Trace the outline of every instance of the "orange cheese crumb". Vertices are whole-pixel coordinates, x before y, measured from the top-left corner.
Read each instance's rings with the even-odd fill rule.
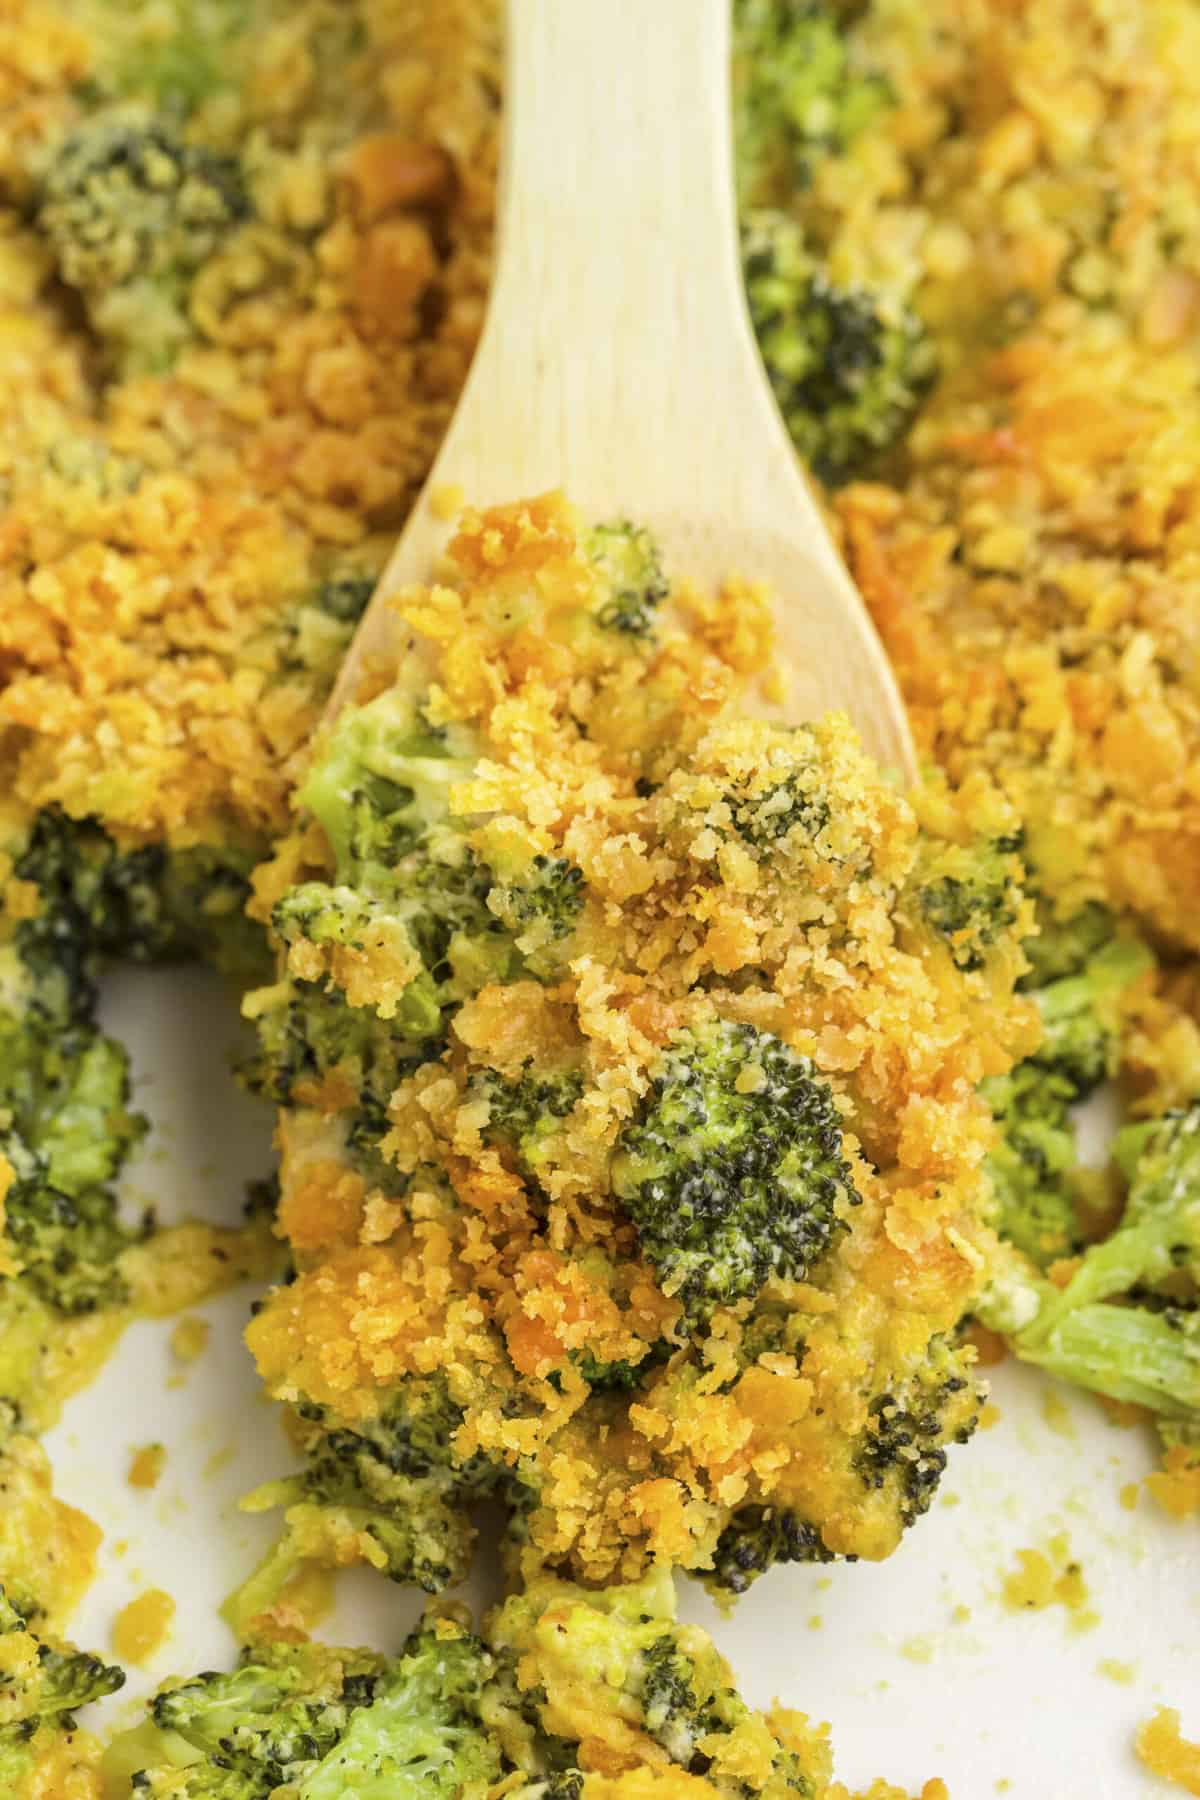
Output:
[[[152,1489],[157,1486],[166,1462],[166,1447],[159,1443],[154,1443],[137,1448],[132,1455],[127,1476],[129,1485],[137,1489]]]
[[[152,1658],[166,1638],[176,1611],[176,1603],[170,1595],[158,1588],[151,1588],[127,1604],[117,1615],[112,1632],[112,1641],[115,1652],[122,1661],[142,1666]]]
[[[173,1356],[182,1363],[189,1364],[198,1359],[207,1346],[211,1328],[206,1320],[193,1316],[188,1316],[178,1321],[170,1334],[170,1346]]]
[[[1135,1741],[1136,1752],[1143,1764],[1155,1774],[1195,1796],[1200,1796],[1200,1744],[1182,1737],[1180,1729],[1180,1713],[1173,1708],[1159,1707],[1153,1718],[1138,1729]]]

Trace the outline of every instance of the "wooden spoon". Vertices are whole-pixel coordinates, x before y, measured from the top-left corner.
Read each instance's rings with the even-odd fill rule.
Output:
[[[505,129],[495,278],[484,331],[458,408],[424,490],[361,623],[331,704],[335,709],[353,697],[367,659],[397,649],[399,624],[385,600],[406,585],[428,579],[447,530],[429,495],[455,488],[474,506],[513,500],[560,487],[590,520],[628,516],[657,535],[668,573],[714,586],[733,573],[765,582],[772,593],[788,691],[782,711],[795,721],[843,708],[877,760],[913,777],[914,759],[904,709],[882,648],[806,484],[770,391],[747,314],[738,250],[731,146],[729,0],[509,0]]]

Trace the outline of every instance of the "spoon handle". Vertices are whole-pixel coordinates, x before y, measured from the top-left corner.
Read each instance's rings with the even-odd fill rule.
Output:
[[[741,289],[732,165],[728,0],[509,0],[506,130],[498,224],[498,266],[479,362],[493,382],[509,370],[505,400],[521,443],[512,450],[524,464],[514,492],[560,485],[596,504],[660,510],[667,473],[693,445],[726,470],[739,453],[722,415],[722,398],[762,383]],[[694,469],[677,499],[696,505]]]

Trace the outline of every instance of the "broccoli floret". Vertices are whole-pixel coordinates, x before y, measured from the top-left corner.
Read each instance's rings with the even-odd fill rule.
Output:
[[[432,731],[407,704],[390,692],[367,706],[345,713],[300,794],[324,829],[335,855],[334,883],[307,883],[281,900],[272,922],[286,944],[306,938],[311,922],[319,924],[323,943],[347,946],[384,973],[396,1005],[387,1016],[392,1028],[415,1044],[440,1035],[453,1008],[490,978],[502,978],[516,963],[511,939],[485,902],[492,885],[490,872],[476,860],[465,841],[464,824],[450,815],[450,790],[473,770],[472,746],[466,732]],[[338,986],[353,989],[335,956],[328,971]]]
[[[584,878],[581,870],[567,859],[537,854],[525,871],[498,880],[488,893],[488,906],[518,941],[523,952],[536,945],[563,939],[571,934],[582,906]]]
[[[168,14],[142,6],[131,7],[111,2],[101,9],[93,39],[97,59],[79,96],[94,105],[119,100],[149,100],[171,120],[186,118],[212,96],[229,89],[240,46],[257,35],[251,23],[255,10],[254,0],[173,0]]]
[[[345,575],[330,577],[320,583],[315,596],[315,603],[319,610],[338,623],[352,626],[358,623],[370,600],[377,584],[375,578],[369,575]]]
[[[410,1378],[393,1391],[379,1417],[350,1428],[319,1407],[303,1403],[296,1415],[297,1435],[308,1459],[303,1474],[266,1484],[246,1498],[248,1510],[287,1507],[285,1533],[260,1566],[226,1603],[226,1617],[243,1633],[274,1605],[287,1582],[305,1562],[349,1560],[337,1547],[359,1540],[358,1560],[368,1560],[394,1581],[413,1584],[434,1593],[465,1574],[474,1537],[465,1508],[501,1484],[502,1474],[481,1454],[462,1461],[454,1454],[453,1437],[463,1418],[440,1377]]]
[[[573,1069],[550,1076],[534,1074],[531,1062],[517,1079],[511,1080],[491,1071],[472,1077],[472,1090],[488,1103],[488,1118],[483,1130],[487,1141],[508,1147],[520,1171],[536,1181],[551,1142],[578,1102],[583,1090],[582,1075]]]
[[[362,1172],[377,1186],[394,1195],[403,1181],[396,1169],[379,1154],[379,1143],[388,1131],[387,1103],[405,1077],[441,1052],[440,1040],[433,1038],[416,1042],[377,1023],[371,1014],[348,1006],[341,994],[310,982],[294,982],[265,990],[270,1002],[265,1004],[260,990],[255,1021],[258,1039],[257,1052],[240,1066],[239,1075],[249,1090],[277,1105],[296,1104],[304,1082],[318,1083],[335,1068],[353,1081],[357,1094],[353,1117],[347,1128],[347,1144]],[[436,1030],[441,1014],[434,1013],[431,1022]]]
[[[128,1110],[128,1068],[125,1053],[116,1043],[77,1023],[58,1033],[41,1021],[5,1019],[0,1020],[0,1149],[13,1173],[5,1198],[5,1229],[21,1268],[21,1280],[60,1313],[77,1314],[124,1302],[128,1290],[119,1269],[119,1256],[135,1236],[121,1225],[110,1184],[145,1130],[145,1120]]]
[[[957,967],[967,973],[984,968],[994,947],[1003,940],[1020,918],[1024,872],[1019,853],[1020,837],[1004,836],[967,846],[941,845],[932,859],[924,859],[914,879],[916,909],[922,921],[946,945]]]
[[[855,868],[867,873],[873,850],[843,808],[834,807],[831,792],[842,776],[828,738],[810,726],[785,727],[744,722],[708,734],[690,767],[672,771],[653,808],[671,847],[684,857],[694,856],[697,844],[715,839],[748,851],[768,876],[792,889],[808,887],[815,863],[833,864],[848,877]]]
[[[1199,1100],[1185,1110],[1169,1113],[1160,1119],[1127,1127],[1118,1134],[1115,1145],[1116,1160],[1130,1183],[1123,1217],[1108,1238],[1090,1249],[1058,1299],[1053,1315],[1060,1319],[1078,1307],[1144,1286],[1155,1287],[1181,1271],[1195,1281],[1200,1280],[1200,1104]]]
[[[6,1197],[6,1228],[20,1263],[22,1279],[60,1314],[77,1315],[122,1305],[128,1298],[128,1287],[119,1267],[120,1255],[136,1237],[121,1227],[111,1195],[95,1189],[72,1198],[36,1180],[15,1182]]]
[[[95,999],[94,981],[102,960],[114,956],[140,963],[157,963],[203,956],[228,973],[249,980],[261,977],[268,967],[265,933],[244,916],[256,852],[235,845],[167,851],[161,844],[122,851],[97,821],[72,819],[52,807],[40,813],[14,868],[16,876],[37,886],[40,904],[37,915],[20,923],[15,940],[23,960],[38,975],[40,1002],[57,986],[64,990],[59,1016],[90,1015]]]
[[[582,548],[602,578],[603,595],[595,615],[601,627],[639,639],[651,637],[657,610],[670,590],[662,570],[658,548],[651,532],[624,519],[598,525],[585,534]]]
[[[946,1466],[948,1446],[967,1442],[977,1425],[982,1394],[972,1378],[969,1353],[954,1338],[934,1337],[917,1365],[868,1403],[866,1428],[849,1444],[851,1467],[865,1497],[883,1495],[889,1512],[907,1529],[929,1509]],[[837,1559],[815,1526],[794,1507],[754,1504],[737,1509],[722,1533],[705,1583],[720,1597],[743,1594],[766,1570],[780,1563],[827,1563]]]
[[[375,577],[355,571],[328,574],[302,595],[286,613],[270,622],[262,637],[262,653],[272,661],[275,680],[307,679],[310,684],[314,676],[323,684],[340,666],[358,623],[374,591]]]
[[[835,6],[827,0],[735,0],[734,108],[739,195],[744,206],[777,205],[796,189],[807,186],[818,159],[845,147],[891,103],[889,85],[877,74],[854,65]]]
[[[651,1346],[645,1356],[636,1362],[625,1359],[605,1360],[596,1358],[590,1350],[570,1353],[572,1361],[580,1374],[594,1392],[628,1394],[640,1387],[647,1374],[669,1356],[672,1347],[664,1339]]]
[[[465,731],[432,731],[409,703],[389,694],[344,716],[302,789],[302,799],[323,826],[335,858],[332,880],[304,882],[289,890],[273,910],[273,928],[288,953],[289,979],[263,992],[255,1004],[261,1053],[244,1073],[251,1086],[282,1105],[293,1102],[297,1083],[340,1069],[359,1087],[350,1147],[369,1162],[372,1179],[389,1179],[372,1152],[387,1130],[386,1105],[405,1074],[440,1053],[453,1011],[482,986],[526,969],[540,974],[568,938],[581,904],[582,875],[566,860],[537,855],[523,864],[497,843],[497,868],[481,860],[467,843],[467,823],[450,812],[450,793],[474,768],[473,745]]]
[[[707,1779],[714,1793],[731,1799],[746,1792],[737,1769],[723,1765],[724,1740],[755,1717],[732,1685],[728,1666],[704,1631],[676,1623],[674,1593],[668,1572],[661,1570],[633,1586],[591,1590],[544,1579],[506,1601],[489,1620],[485,1633],[501,1665],[506,1655],[519,1657],[524,1696],[492,1695],[497,1727],[515,1759],[534,1777],[547,1778],[556,1767],[561,1780],[570,1781],[574,1772],[554,1761],[575,1748],[546,1732],[547,1720],[558,1730],[573,1711],[592,1718],[593,1696],[601,1715],[615,1716],[623,1730],[643,1733],[680,1768]],[[770,1752],[770,1771],[755,1792],[764,1796],[814,1795],[818,1790],[797,1755],[768,1737],[762,1747]],[[505,1732],[503,1703],[518,1705],[522,1718]]]
[[[1030,968],[1018,984],[1024,989],[1041,988],[1063,977],[1079,973],[1116,934],[1116,921],[1107,908],[1097,902],[1090,902],[1065,920],[1058,920],[1039,893],[1036,897],[1036,931],[1024,940],[1023,947]]]
[[[728,796],[735,828],[744,841],[760,854],[769,854],[794,831],[799,831],[804,839],[815,840],[828,825],[831,815],[828,799],[822,791],[797,773],[776,784],[753,792],[732,790]]]
[[[1121,1131],[1115,1142],[1116,1159],[1130,1184],[1124,1214],[1108,1238],[1086,1249],[1062,1289],[1039,1277],[1035,1269],[1015,1254],[1000,1264],[980,1311],[986,1322],[1007,1334],[1018,1354],[1062,1377],[1110,1397],[1140,1404],[1169,1420],[1200,1425],[1200,1103]]]
[[[195,1755],[180,1754],[180,1764],[203,1770],[215,1765],[224,1783],[216,1792],[264,1796],[282,1784],[301,1782],[342,1739],[356,1709],[370,1704],[379,1682],[383,1660],[365,1652],[330,1652],[319,1646],[264,1645],[246,1653],[233,1673],[207,1673],[156,1694],[149,1708],[154,1727],[169,1740],[181,1740]]]
[[[1151,963],[1150,953],[1135,939],[1113,938],[1078,972],[1053,981],[1035,994],[1045,1032],[1043,1043],[1032,1057],[1004,1075],[987,1079],[981,1089],[997,1120],[1001,1138],[988,1163],[996,1207],[996,1225],[1002,1236],[1041,1267],[1075,1252],[1082,1243],[1074,1181],[1078,1158],[1071,1107],[1089,1095],[1113,1070],[1118,1041],[1119,1009],[1127,988]]]
[[[838,1211],[859,1201],[842,1147],[841,1122],[831,1091],[809,1062],[778,1039],[750,1026],[722,1022],[677,1036],[634,1122],[622,1133],[613,1167],[613,1187],[633,1220],[664,1289],[682,1303],[687,1324],[694,1329],[717,1307],[753,1297],[769,1278],[803,1279],[845,1224]]]
[[[122,851],[99,825],[48,810],[40,814],[15,860],[15,876],[37,888],[37,909],[18,923],[10,942],[0,950],[0,1148],[14,1172],[6,1200],[7,1235],[24,1269],[19,1279],[63,1313],[78,1313],[121,1303],[127,1295],[119,1258],[134,1236],[120,1221],[113,1185],[145,1129],[145,1121],[129,1109],[128,1057],[95,1026],[96,982],[105,959],[116,954],[147,963],[209,950],[230,969],[259,973],[264,938],[242,918],[249,857],[198,850],[169,854],[160,846]]]
[[[36,222],[53,250],[59,277],[82,296],[93,328],[124,373],[161,372],[194,332],[188,309],[191,280],[233,230],[248,216],[249,204],[236,159],[184,141],[168,123],[99,116],[82,124],[59,145],[43,181]]]
[[[1082,1242],[1072,1178],[1078,1162],[1075,1129],[1069,1112],[1075,1096],[1068,1080],[1029,1060],[1004,1075],[987,1079],[980,1089],[993,1111],[1000,1136],[987,1164],[992,1191],[996,1230],[1041,1267],[1074,1252]]]
[[[929,1509],[947,1463],[946,1444],[967,1442],[978,1424],[978,1410],[985,1396],[969,1378],[969,1366],[960,1347],[944,1339],[934,1338],[920,1367],[894,1390],[876,1397],[870,1404],[870,1423],[857,1456],[857,1466],[867,1488],[889,1488],[894,1494],[897,1514],[907,1528]]]
[[[1144,1407],[1166,1423],[1186,1424],[1193,1433],[1200,1428],[1200,1308],[1142,1305],[1082,1304],[1061,1318],[1046,1337],[1017,1338],[1018,1354],[1065,1380],[1110,1398]]]
[[[61,1321],[55,1309],[25,1280],[19,1277],[0,1280],[0,1456],[13,1436],[19,1432],[45,1429],[55,1417],[55,1402],[40,1378],[45,1358],[56,1340]]]
[[[782,1507],[753,1505],[738,1509],[718,1540],[711,1573],[706,1580],[718,1592],[741,1595],[758,1577],[777,1564],[800,1563],[826,1563],[836,1560],[816,1529],[793,1510]]]
[[[0,1586],[0,1786],[7,1795],[22,1792],[21,1782],[43,1759],[52,1757],[56,1743],[75,1729],[74,1711],[119,1689],[124,1684],[124,1672],[92,1654],[47,1641],[32,1631],[28,1620]]]
[[[1115,1071],[1121,1003],[1131,984],[1154,964],[1150,952],[1136,939],[1117,937],[1092,956],[1080,972],[1055,981],[1039,989],[1036,996],[1046,1036],[1032,1060],[1070,1086],[1074,1099],[1083,1099]]]
[[[778,406],[801,459],[825,482],[834,486],[866,472],[901,439],[936,373],[936,354],[931,337],[915,313],[902,301],[857,287],[837,287],[814,265],[797,226],[783,214],[757,214],[745,225],[742,248],[744,277],[753,326]]]
[[[339,1745],[302,1784],[296,1800],[340,1800],[352,1793],[366,1800],[459,1800],[463,1796],[484,1793],[503,1771],[500,1752],[480,1722],[479,1712],[483,1687],[493,1662],[478,1639],[456,1632],[441,1632],[434,1625],[412,1635],[398,1661],[381,1678],[371,1704],[355,1713]]]
[[[320,822],[334,852],[340,882],[386,893],[403,858],[448,824],[450,787],[468,777],[473,765],[472,745],[465,733],[430,727],[407,698],[392,690],[366,705],[344,712],[301,788],[300,800]]]
[[[298,1800],[340,1800],[352,1793],[364,1800],[433,1800],[437,1796],[482,1795],[500,1773],[500,1754],[479,1722],[480,1694],[493,1662],[480,1643],[452,1626],[431,1625],[413,1634],[397,1659],[315,1645],[256,1647],[232,1674],[209,1673],[160,1693],[151,1704],[147,1723],[113,1742],[105,1770],[114,1782],[124,1778],[136,1793],[176,1800],[266,1800],[283,1787]]]

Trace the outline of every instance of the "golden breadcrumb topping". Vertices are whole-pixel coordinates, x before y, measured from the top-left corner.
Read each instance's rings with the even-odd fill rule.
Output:
[[[649,1558],[705,1569],[738,1509],[767,1503],[807,1522],[822,1552],[884,1557],[897,1543],[902,1515],[892,1480],[864,1478],[880,1404],[918,1378],[969,1307],[986,1257],[980,1171],[993,1129],[975,1088],[1036,1036],[1027,1004],[1012,997],[1022,910],[988,964],[969,974],[923,925],[912,885],[920,860],[1007,818],[1002,801],[978,781],[963,812],[942,792],[914,808],[867,759],[844,717],[793,730],[747,715],[746,642],[760,663],[769,621],[762,598],[735,584],[711,598],[676,584],[669,620],[647,641],[596,626],[601,583],[569,506],[552,496],[464,518],[440,584],[402,595],[396,606],[423,646],[430,682],[418,705],[426,726],[457,732],[473,749],[449,795],[449,818],[481,869],[546,860],[578,869],[582,905],[569,937],[556,951],[528,932],[506,977],[470,979],[443,1048],[396,1084],[374,1175],[353,1148],[364,1064],[351,1055],[296,1083],[281,1118],[281,1217],[299,1272],[258,1314],[247,1336],[270,1392],[361,1424],[381,1414],[407,1378],[441,1373],[463,1415],[453,1448],[510,1470],[526,1489],[521,1565],[562,1567],[595,1582],[635,1575]],[[786,1050],[833,1104],[848,1178],[835,1228],[810,1264],[717,1308],[698,1330],[674,1280],[660,1275],[619,1192],[633,1201],[627,1131],[645,1112],[672,1046],[721,1026]],[[249,998],[259,1020],[322,991],[387,1035],[405,986],[387,919],[354,939],[352,967],[310,936],[290,934],[283,983]],[[306,820],[257,879],[260,908],[288,909],[297,876],[332,868],[319,827]],[[495,1125],[496,1094],[566,1076],[574,1085],[523,1153]],[[581,1363],[635,1366],[626,1395],[590,1388]],[[959,1378],[946,1436],[970,1426],[975,1393]],[[743,1096],[769,1081],[754,1052],[736,1079]],[[334,766],[349,714],[315,763]],[[407,657],[393,695],[413,685]]]
[[[8,770],[5,790],[32,808],[57,803],[74,815],[96,814],[123,839],[188,844],[198,839],[260,842],[286,822],[287,761],[311,735],[327,678],[326,621],[303,607],[331,574],[373,575],[426,470],[461,385],[483,313],[492,212],[495,43],[490,7],[465,0],[429,8],[364,0],[345,8],[324,0],[258,6],[253,31],[221,45],[222,79],[188,118],[189,142],[249,157],[254,212],[206,263],[189,296],[188,337],[170,369],[124,376],[102,366],[58,287],[45,241],[28,228],[26,204],[57,146],[85,115],[88,83],[152,82],[158,44],[180,25],[170,8],[141,7],[127,20],[105,0],[15,0],[6,8],[0,76],[0,163],[9,197],[0,214],[0,475],[6,502],[0,541],[0,759]]]

